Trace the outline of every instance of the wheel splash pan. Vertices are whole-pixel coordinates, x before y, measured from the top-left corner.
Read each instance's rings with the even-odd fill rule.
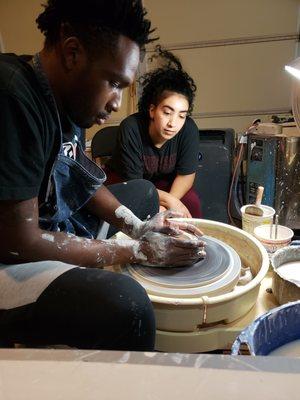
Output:
[[[207,329],[211,326],[230,323],[245,315],[251,309],[255,303],[258,295],[260,284],[268,271],[269,265],[269,259],[266,251],[259,241],[253,236],[246,232],[230,225],[211,220],[197,219],[185,219],[181,218],[176,220],[192,223],[201,229],[205,235],[215,238],[227,244],[235,250],[241,261],[242,267],[250,267],[253,277],[250,282],[243,286],[236,285],[234,289],[226,293],[214,296],[202,296],[190,298],[174,297],[166,297],[148,293],[150,299],[153,305],[155,313],[157,329],[162,331],[185,332],[194,332],[200,329]],[[115,271],[122,272],[123,267],[114,267]]]

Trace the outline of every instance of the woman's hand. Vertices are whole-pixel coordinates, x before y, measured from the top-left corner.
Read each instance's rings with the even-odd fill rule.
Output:
[[[177,198],[169,194],[167,207],[166,207],[167,209],[179,212],[183,215],[184,218],[192,218],[192,217],[189,211],[185,205]]]
[[[167,210],[166,207],[165,207],[161,205],[159,207],[159,213],[162,212],[166,211]]]
[[[163,208],[167,210],[171,210],[176,211],[181,213],[183,218],[192,218],[192,217],[189,211],[185,205],[181,202],[181,200],[169,193],[165,191],[159,189],[158,192],[159,195],[160,209]]]

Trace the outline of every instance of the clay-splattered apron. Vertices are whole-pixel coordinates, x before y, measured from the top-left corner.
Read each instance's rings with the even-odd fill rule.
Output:
[[[99,220],[87,212],[82,208],[100,187],[106,179],[105,173],[85,155],[79,141],[81,130],[72,123],[74,141],[63,144],[63,134],[59,115],[54,97],[46,76],[42,68],[38,53],[33,57],[33,65],[36,76],[42,88],[44,96],[56,115],[60,133],[60,149],[52,168],[48,183],[46,196],[40,207],[40,227],[49,231],[62,231],[75,234],[79,236],[91,238],[96,237],[99,229]],[[66,271],[77,266],[53,261],[44,261],[13,265],[0,265],[0,309],[10,309],[34,302],[47,286],[55,279]],[[54,240],[50,232],[49,235],[44,235],[46,240]],[[73,154],[66,155],[70,150],[74,144]]]

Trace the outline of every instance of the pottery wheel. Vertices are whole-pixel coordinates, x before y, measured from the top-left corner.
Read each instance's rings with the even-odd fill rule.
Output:
[[[206,258],[200,261],[191,266],[183,267],[160,268],[156,267],[148,267],[136,264],[127,264],[122,272],[135,278],[146,290],[150,294],[166,297],[193,297],[218,295],[229,291],[233,289],[237,282],[240,274],[241,266],[240,258],[233,248],[223,242],[211,237],[203,236],[203,240],[205,244]]]

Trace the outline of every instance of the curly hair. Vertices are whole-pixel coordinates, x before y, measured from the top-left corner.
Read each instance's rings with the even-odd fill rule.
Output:
[[[136,42],[142,50],[147,43],[152,42],[158,38],[149,38],[155,29],[151,29],[151,22],[145,18],[147,12],[143,6],[141,0],[86,0],[82,1],[78,0],[48,0],[47,4],[42,6],[46,9],[40,14],[36,20],[39,30],[45,35],[45,45],[49,47],[55,44],[59,39],[62,26],[66,36],[75,35],[80,39],[91,55],[104,46],[112,49],[120,34],[125,36]]]
[[[138,109],[145,117],[149,118],[149,109],[151,104],[158,105],[162,99],[163,93],[165,91],[174,92],[185,96],[189,104],[188,114],[192,113],[194,99],[197,88],[193,80],[183,69],[180,61],[174,54],[166,50],[163,50],[160,45],[156,46],[154,55],[150,59],[151,62],[154,58],[158,58],[162,60],[163,65],[139,78],[139,82],[142,88],[142,93],[138,103]]]

